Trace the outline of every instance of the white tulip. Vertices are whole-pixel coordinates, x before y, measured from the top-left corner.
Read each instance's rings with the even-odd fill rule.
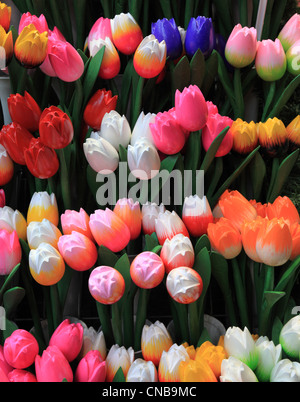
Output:
[[[171,212],[167,210],[165,212],[159,213],[157,218],[155,221],[155,231],[157,235],[159,241],[162,246],[164,242],[167,238],[170,239],[176,235],[180,233],[188,236],[187,230],[182,220],[179,216],[175,211]]]
[[[120,346],[116,344],[111,347],[107,355],[106,359],[107,375],[106,380],[110,383],[121,366],[124,375],[126,379],[126,377],[129,369],[134,360],[134,351],[131,347],[127,349],[124,346]]]
[[[42,221],[43,219],[47,219],[55,225],[58,226],[59,220],[59,216],[58,207],[55,194],[53,192],[49,195],[47,191],[43,192],[35,192],[32,197],[30,203],[27,214],[27,224],[33,221]]]
[[[258,354],[255,343],[247,327],[245,327],[243,331],[237,327],[231,327],[227,329],[224,338],[224,347],[229,356],[233,356],[240,360],[250,367],[253,371],[257,367],[258,361]]]
[[[259,382],[255,374],[251,368],[237,358],[233,356],[229,356],[229,358],[222,361],[221,365],[221,369],[220,382],[240,382],[244,383],[249,382]]]
[[[169,273],[172,269],[183,266],[192,268],[194,263],[195,257],[194,249],[190,238],[180,233],[170,239],[166,239],[161,250],[160,256],[164,263],[167,273]]]
[[[142,332],[141,341],[141,347],[143,358],[148,361],[152,361],[155,366],[158,366],[161,358],[162,353],[169,350],[173,343],[171,336],[163,323],[157,320],[154,324],[148,325],[144,325]]]
[[[118,152],[120,145],[126,148],[130,142],[131,138],[131,129],[128,121],[124,115],[122,117],[117,111],[113,110],[105,114],[102,120],[101,127],[99,134],[99,136],[103,138],[109,142]]]
[[[154,178],[159,172],[161,164],[160,158],[157,150],[148,140],[144,138],[140,138],[134,145],[128,145],[128,165],[131,172],[133,176],[141,180],[148,180]]]
[[[104,174],[109,174],[113,172],[118,168],[119,162],[119,155],[115,148],[107,141],[103,138],[100,137],[99,139],[92,138],[88,138],[83,145],[85,156],[89,164],[94,171],[98,173]]]
[[[92,327],[86,328],[88,327],[84,328],[83,337],[83,342],[80,354],[79,359],[84,357],[90,350],[96,350],[100,352],[101,356],[105,361],[107,354],[106,344],[104,335],[102,331],[97,331]]]
[[[89,42],[89,44],[90,56],[93,57],[97,54],[102,47],[105,47],[105,52],[108,58],[116,53],[116,49],[113,43],[109,37],[104,38],[106,39],[100,38],[94,39]]]
[[[140,358],[138,358],[133,362],[128,371],[126,379],[126,382],[157,382],[158,379],[157,370],[155,366],[152,361],[146,361]]]
[[[143,111],[142,111],[139,116],[137,121],[132,132],[131,143],[131,145],[134,145],[140,138],[144,138],[154,145],[154,143],[151,130],[149,126],[150,123],[154,123],[155,121],[156,114],[152,113],[149,113],[145,115]]]
[[[144,233],[147,234],[151,235],[155,230],[155,219],[157,219],[159,213],[161,212],[165,212],[165,207],[163,204],[157,205],[156,203],[146,202],[147,203],[142,206],[142,224]]]
[[[159,382],[180,382],[179,373],[179,366],[182,361],[189,361],[190,358],[184,346],[182,345],[178,346],[175,342],[170,348],[167,352],[165,350],[162,354],[159,365],[158,370],[158,374]]]
[[[298,360],[300,355],[300,315],[296,315],[287,322],[283,327],[280,334],[279,341],[285,353],[289,358],[294,360]]]
[[[202,280],[200,276],[194,269],[187,267],[179,267],[171,270],[168,275],[166,281],[166,285],[168,292],[173,299],[177,302],[184,304],[189,304],[195,302],[200,296],[202,292],[203,286]]]
[[[260,337],[256,342],[256,350],[257,348],[259,358],[257,367],[255,373],[259,381],[264,382],[269,382],[270,378],[271,372],[274,367],[282,358],[282,349],[281,345],[274,346],[276,345],[266,337]]]
[[[270,378],[270,382],[300,382],[300,363],[296,362],[292,362],[291,360],[287,359],[283,359],[276,364],[271,373]]]
[[[44,219],[40,222],[30,222],[27,228],[27,239],[30,249],[36,249],[42,242],[50,244],[57,249],[57,243],[59,238],[62,234],[60,231],[53,223],[46,219]]]
[[[8,206],[3,206],[5,207],[0,208],[0,229],[4,229],[11,233],[14,229],[17,233],[19,238],[20,238],[25,241],[26,241],[27,235],[27,223],[23,215],[17,210],[15,210]]]

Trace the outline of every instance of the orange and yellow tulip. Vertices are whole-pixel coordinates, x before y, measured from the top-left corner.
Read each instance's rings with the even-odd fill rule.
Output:
[[[217,379],[220,377],[221,373],[221,367],[222,361],[228,357],[226,352],[223,346],[216,346],[209,341],[205,341],[198,349],[197,347],[195,358],[196,361],[204,361],[209,365]]]
[[[219,253],[226,259],[231,259],[236,257],[241,253],[242,247],[241,235],[237,228],[233,225],[229,219],[222,217],[215,223],[210,223],[208,226],[207,234],[211,244],[212,248]]]
[[[300,145],[300,115],[298,115],[298,116],[294,118],[286,128],[288,138],[291,149],[293,150],[299,147]]]
[[[187,361],[181,361],[178,372],[179,372],[179,381],[182,382],[218,382],[218,381],[213,371],[205,360],[195,360],[191,359]]]
[[[29,68],[34,68],[40,66],[44,61],[46,59],[48,46],[48,32],[39,33],[32,23],[24,28],[18,37],[15,44],[14,49],[15,57],[24,67]]]
[[[234,121],[231,127],[231,131],[233,138],[233,150],[239,154],[245,155],[253,151],[257,147],[258,143],[258,138],[256,128],[256,124],[252,121],[249,123],[239,118]]]
[[[4,3],[0,2],[0,25],[4,28],[7,33],[8,31],[10,26],[11,20],[11,7],[8,6]]]
[[[146,324],[144,325],[141,338],[141,347],[143,359],[147,361],[152,361],[155,366],[158,367],[163,351],[168,351],[173,344],[172,339],[167,329],[163,323],[157,321],[153,324],[148,325]]]
[[[13,56],[14,49],[12,32],[11,31],[7,33],[6,32],[4,28],[0,24],[0,45],[1,51],[0,56],[1,68],[3,68],[7,66],[11,60]]]
[[[266,209],[267,215],[269,219],[276,218],[282,218],[287,221],[287,223],[291,224],[296,223],[300,223],[300,220],[299,213],[296,207],[289,197],[285,196],[278,196],[273,203],[268,203]]]
[[[285,152],[288,146],[288,137],[286,127],[282,121],[275,117],[274,119],[270,118],[265,122],[261,122],[257,123],[257,131],[259,143],[263,149],[269,156],[274,157],[281,154]]]
[[[140,205],[138,202],[135,202],[131,199],[124,198],[118,200],[116,206],[114,207],[114,211],[128,227],[130,232],[130,239],[132,240],[136,239],[140,235],[142,227],[142,215]]]
[[[29,206],[27,214],[27,223],[28,225],[33,221],[41,222],[43,219],[47,219],[51,222],[56,226],[58,226],[59,220],[59,215],[57,203],[56,198],[54,192],[50,195],[46,192],[36,192],[32,197]]]

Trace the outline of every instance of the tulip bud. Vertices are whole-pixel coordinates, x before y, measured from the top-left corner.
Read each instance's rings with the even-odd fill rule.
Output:
[[[79,212],[71,210],[66,210],[61,216],[61,222],[62,230],[64,235],[70,235],[74,231],[78,232],[83,234],[89,238],[93,241],[94,239],[91,232],[89,225],[89,220],[90,220],[89,216],[86,211],[82,208],[80,208]]]
[[[296,207],[290,198],[286,196],[278,196],[274,201],[273,203],[268,203],[266,208],[266,212],[269,219],[278,218],[283,218],[290,225],[294,224],[295,223],[299,224],[300,220],[299,213]]]
[[[36,249],[42,242],[50,244],[57,249],[57,244],[59,239],[62,235],[59,229],[52,223],[46,219],[41,222],[32,222],[28,225],[27,230],[27,239],[30,249]]]
[[[287,52],[292,45],[297,41],[300,40],[300,15],[296,12],[285,24],[281,30],[278,36],[278,38],[280,41],[283,47],[285,52]]]
[[[125,282],[123,276],[115,269],[111,267],[101,266],[96,268],[91,272],[88,283],[89,290],[93,298],[100,303],[107,305],[113,304],[121,299],[124,293],[125,289]]]
[[[227,155],[231,151],[233,144],[233,137],[231,132],[231,128],[233,120],[226,116],[222,116],[219,114],[209,114],[206,124],[202,132],[202,143],[204,147],[205,151],[207,151],[213,142],[222,131],[228,127],[229,129],[217,151],[215,155],[217,157],[221,157]]]
[[[112,382],[117,371],[121,367],[125,378],[126,378],[128,371],[134,360],[134,351],[131,347],[127,349],[124,346],[114,345],[110,348],[106,360],[107,373],[106,380],[108,382]]]
[[[276,118],[270,118],[265,122],[257,123],[257,130],[259,142],[262,148],[269,156],[273,157],[278,156],[285,153],[288,147],[288,142],[287,131],[285,125],[280,119]]]
[[[65,381],[69,382],[73,382],[73,372],[71,367],[69,363],[61,351],[55,346],[48,346],[43,352],[41,356],[37,354],[35,361],[35,367],[36,377],[38,382],[61,382]]]
[[[257,348],[259,358],[257,367],[255,373],[257,377],[260,382],[269,382],[270,378],[271,372],[274,367],[282,358],[282,348],[280,344],[276,346],[274,345],[273,341],[269,341],[267,337],[260,337],[256,342],[256,350]]]
[[[164,18],[158,20],[154,23],[151,24],[151,32],[156,38],[160,42],[164,40],[166,44],[167,50],[167,55],[171,60],[175,60],[182,55],[183,47],[182,42],[179,30],[174,19],[175,18],[168,19]]]
[[[105,174],[109,174],[113,172],[118,168],[119,164],[119,155],[115,148],[106,140],[100,137],[98,139],[90,138],[87,139],[83,146],[85,156],[89,164],[94,171],[98,173]]]
[[[167,290],[171,297],[177,302],[183,304],[189,304],[194,302],[200,298],[203,288],[203,283],[202,279],[198,273],[194,269],[187,267],[178,267],[170,271],[168,275],[166,280],[166,284]]]
[[[290,319],[283,327],[280,333],[279,341],[282,347],[284,352],[287,356],[289,358],[296,361],[299,357],[300,351],[300,316],[296,314],[296,316]]]
[[[130,239],[132,240],[137,239],[141,232],[142,216],[139,202],[135,202],[131,199],[124,198],[118,200],[116,206],[114,207],[114,211],[124,222],[128,226],[130,233]]]
[[[0,186],[3,186],[9,183],[12,179],[14,175],[14,164],[12,160],[6,150],[1,144],[0,146]]]
[[[125,248],[128,244],[130,240],[130,232],[127,225],[119,218],[117,214],[110,210],[111,209],[106,208],[105,210],[98,210],[90,216],[90,221],[89,223],[91,231],[95,240],[100,247],[102,245],[114,252],[119,252]]]
[[[256,128],[256,124],[252,121],[249,123],[239,118],[233,122],[231,127],[231,131],[233,138],[233,150],[239,154],[243,155],[251,153],[258,145],[258,137]]]
[[[131,145],[134,146],[134,145],[140,138],[144,138],[154,145],[154,143],[151,130],[150,128],[150,124],[155,122],[155,120],[156,114],[152,113],[149,113],[145,115],[143,111],[142,111],[139,116],[132,132],[131,141]]]
[[[197,350],[195,356],[195,361],[205,361],[209,366],[213,372],[213,373],[218,380],[221,374],[221,365],[223,360],[227,358],[227,354],[223,346],[219,345],[215,346],[209,341],[205,341]]]
[[[27,223],[28,225],[33,221],[41,222],[44,219],[46,219],[53,223],[56,226],[58,226],[59,219],[58,208],[56,198],[54,192],[50,195],[46,192],[37,192],[33,194],[31,199],[27,214]]]
[[[105,49],[101,65],[99,72],[99,77],[103,79],[111,79],[117,76],[120,72],[121,64],[120,57],[112,41],[109,37],[105,37],[107,38],[101,39],[103,38],[95,39],[89,42],[89,47],[91,56],[94,57],[101,49],[101,48],[105,47]]]
[[[93,96],[90,99],[84,111],[84,120],[87,125],[91,127],[95,130],[99,131],[101,127],[102,120],[105,114],[108,113],[116,108],[118,96],[112,96],[112,91],[103,89],[101,90],[97,90]]]
[[[19,124],[26,129],[31,132],[37,131],[39,127],[39,122],[42,112],[39,106],[32,96],[25,90],[24,96],[18,94],[11,94],[7,101],[9,111],[12,121]]]
[[[155,232],[155,219],[157,219],[159,213],[161,212],[161,213],[165,212],[165,208],[163,204],[160,204],[159,206],[155,203],[145,202],[147,203],[142,206],[142,225],[144,234],[146,234],[150,235]]]
[[[164,277],[165,271],[164,265],[160,257],[156,253],[150,252],[142,252],[136,256],[131,264],[130,269],[130,275],[134,283],[139,287],[145,289],[151,289],[159,285],[162,281]]]
[[[59,282],[63,276],[65,272],[65,264],[62,257],[58,251],[54,247],[49,244],[45,243],[41,243],[36,250],[32,249],[29,254],[29,266],[31,274],[35,280],[37,282],[41,285],[46,286],[50,286],[55,284]]]
[[[221,371],[220,382],[228,382],[233,383],[240,382],[244,383],[249,382],[259,382],[255,374],[251,368],[247,365],[237,358],[233,356],[229,356],[229,358],[222,361],[221,367]]]
[[[76,369],[75,376],[75,382],[105,382],[106,374],[106,362],[102,358],[100,352],[95,350],[91,350],[81,359]]]
[[[290,258],[292,261],[300,255],[300,224],[295,223],[291,226],[290,230],[292,238],[292,252]]]
[[[204,195],[202,198],[196,195],[185,198],[182,213],[182,219],[189,232],[191,236],[196,237],[201,237],[202,235],[207,234],[207,230],[208,224],[213,222],[213,217],[211,209],[208,200]]]
[[[83,326],[79,323],[75,324],[71,324],[69,319],[65,319],[56,329],[52,335],[49,342],[49,346],[57,346],[64,355],[68,361],[68,362],[72,362],[78,355],[80,351],[82,346],[83,334]]]
[[[4,346],[0,345],[0,371],[2,370],[3,373],[7,376],[10,372],[14,370],[14,368],[10,365],[9,365],[5,359],[4,354],[3,347]]]
[[[215,36],[213,24],[211,18],[207,18],[203,16],[199,16],[196,18],[191,18],[188,25],[186,32],[185,43],[185,47],[186,53],[191,59],[199,48],[203,54],[206,58],[210,55],[214,47],[215,40]]]
[[[148,325],[144,325],[141,338],[141,346],[143,358],[147,361],[151,361],[157,367],[158,367],[163,351],[168,351],[173,343],[172,339],[167,329],[163,323],[157,320],[154,324]]]
[[[136,49],[143,39],[143,35],[142,31],[140,27],[136,21],[130,13],[122,13],[115,15],[111,21],[111,27],[113,43],[120,52],[124,54],[129,55],[133,54]]]
[[[4,229],[0,231],[0,275],[9,275],[14,268],[21,262],[22,252],[18,236],[15,230],[11,233]]]
[[[195,256],[193,246],[190,239],[182,234],[178,234],[170,240],[166,239],[163,245],[161,250],[160,257],[164,264],[167,275],[173,268],[184,267],[188,267],[192,268],[194,264]]]
[[[217,378],[207,362],[204,360],[193,360],[191,359],[187,361],[182,361],[179,366],[179,382],[217,382]]]
[[[16,330],[5,340],[3,349],[4,357],[8,364],[17,369],[24,369],[30,367],[34,362],[37,355],[39,351],[39,346],[37,341],[32,334],[31,335],[28,331],[21,329]]]
[[[262,262],[259,257],[256,250],[257,236],[263,223],[263,218],[259,216],[256,219],[248,221],[245,221],[242,227],[241,232],[242,242],[244,250],[248,257],[252,260],[260,263]]]
[[[275,41],[270,40],[272,39],[269,39],[258,42],[257,52],[255,61],[255,65],[257,73],[262,80],[267,81],[275,81],[281,79],[286,72],[287,64],[286,56],[283,48],[279,39],[275,39]]]
[[[282,359],[275,365],[271,373],[270,378],[270,382],[278,382],[282,383],[287,382],[300,382],[300,363],[295,361],[292,361],[288,359]]]
[[[180,382],[179,373],[179,369],[181,361],[189,361],[190,358],[186,350],[183,345],[178,346],[176,343],[170,347],[168,351],[163,351],[160,361],[158,369],[158,374],[159,382]]]
[[[148,180],[154,178],[159,172],[161,164],[160,158],[156,148],[145,138],[141,138],[135,142],[134,146],[128,144],[128,166],[133,176],[141,180]]]
[[[128,121],[125,116],[121,116],[119,113],[114,110],[110,112],[105,114],[102,121],[101,126],[101,130],[99,134],[102,138],[106,139],[110,144],[114,146],[118,152],[120,145],[126,148],[130,142],[131,136],[131,129]]]
[[[156,382],[158,381],[158,377],[157,370],[155,366],[152,361],[146,361],[142,359],[139,358],[134,361],[130,367],[127,374],[126,378],[126,382]]]
[[[157,218],[155,221],[155,229],[160,245],[163,245],[166,239],[170,240],[176,235],[180,233],[187,237],[189,237],[188,231],[180,217],[176,213],[175,211],[169,212],[171,211],[166,211],[162,213],[159,213]]]
[[[243,68],[250,65],[254,60],[256,55],[257,43],[257,32],[255,28],[242,27],[241,24],[237,24],[234,28],[230,35],[226,44],[225,51],[225,56],[227,60],[230,64],[236,68]]]
[[[9,382],[28,383],[35,382],[33,383],[37,382],[35,375],[28,371],[19,369],[15,369],[8,374],[8,378]]]
[[[241,253],[242,247],[241,235],[237,228],[231,223],[231,221],[223,217],[215,223],[211,223],[208,225],[207,234],[211,244],[212,248],[219,253],[226,259],[231,259],[236,257]]]

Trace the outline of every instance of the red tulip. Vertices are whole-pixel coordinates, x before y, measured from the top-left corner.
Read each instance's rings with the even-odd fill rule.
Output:
[[[43,111],[40,119],[39,126],[39,130],[41,142],[45,145],[51,148],[58,149],[64,148],[70,144],[73,138],[74,132],[74,128],[71,120],[68,115],[59,108],[55,106],[51,106]]]
[[[3,189],[0,189],[0,208],[2,208],[6,205],[6,201],[5,192]]]
[[[36,178],[45,179],[49,178],[55,175],[59,168],[59,161],[55,150],[43,144],[39,138],[34,138],[31,142],[29,146],[25,151],[24,154],[26,164],[29,170]]]
[[[11,94],[7,101],[9,111],[12,121],[18,123],[26,129],[31,132],[37,131],[39,127],[39,120],[42,112],[39,106],[32,96],[26,91],[25,92],[24,96],[18,94]]]
[[[4,28],[6,32],[9,30],[11,21],[11,7],[9,7],[4,3],[0,3],[0,25]]]
[[[8,154],[5,148],[0,144],[0,186],[4,186],[5,185],[11,181],[14,175],[14,164],[12,160]]]
[[[0,133],[0,143],[4,146],[12,160],[16,163],[22,165],[26,165],[24,154],[25,149],[29,147],[31,140],[34,139],[33,135],[27,130],[19,124],[14,122],[10,124],[3,127]]]
[[[118,96],[112,96],[112,91],[103,89],[97,91],[92,97],[89,101],[85,109],[84,114],[84,120],[86,124],[94,129],[94,130],[99,131],[101,127],[101,123],[103,118],[105,114],[111,111],[116,109],[117,102]]]

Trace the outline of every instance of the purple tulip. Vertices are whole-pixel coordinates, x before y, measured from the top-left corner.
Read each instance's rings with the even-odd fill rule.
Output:
[[[200,49],[206,58],[210,55],[215,45],[215,34],[214,29],[211,18],[202,17],[201,15],[196,18],[191,18],[186,33],[185,46],[186,54],[191,58],[195,54],[198,49]]]
[[[183,49],[180,33],[178,28],[173,17],[171,20],[164,18],[163,19],[159,19],[156,23],[152,23],[151,28],[151,32],[160,42],[164,40],[166,42],[167,50],[167,55],[170,59],[174,60],[181,56]]]

